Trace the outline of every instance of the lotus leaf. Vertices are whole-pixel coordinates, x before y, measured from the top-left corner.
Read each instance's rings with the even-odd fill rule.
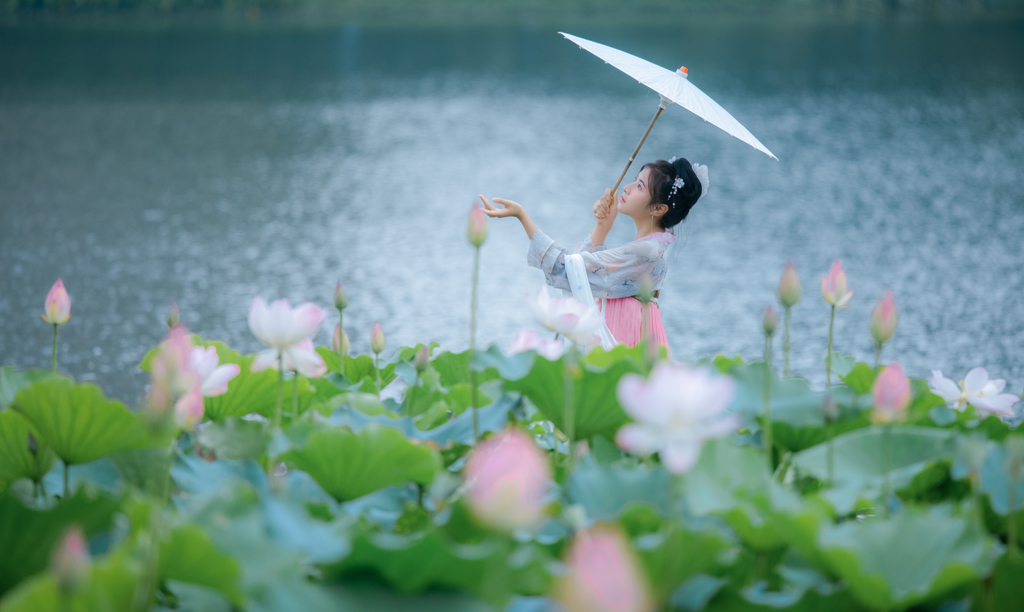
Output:
[[[45,439],[40,436],[25,417],[18,413],[10,410],[2,410],[0,414],[0,483],[10,483],[20,478],[27,478],[38,482],[53,466],[54,456]],[[29,439],[30,433],[35,441],[35,452],[30,451]]]
[[[168,539],[160,546],[159,571],[161,578],[170,579],[210,587],[220,592],[237,606],[242,606],[242,596],[239,589],[240,577],[240,570],[237,562],[217,549],[203,530],[194,524],[184,524],[172,529]]]

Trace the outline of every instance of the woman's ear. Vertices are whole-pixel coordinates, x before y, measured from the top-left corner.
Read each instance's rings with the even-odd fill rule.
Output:
[[[652,206],[652,215],[659,219],[667,213],[669,209],[668,205],[664,204],[656,204]]]

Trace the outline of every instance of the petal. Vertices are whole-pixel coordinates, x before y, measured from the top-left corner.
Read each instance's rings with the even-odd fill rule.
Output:
[[[311,340],[307,339],[302,342],[292,346],[285,350],[286,361],[289,362],[288,368],[298,372],[299,374],[308,378],[317,378],[323,375],[327,369],[325,364],[320,356],[315,350]]]
[[[943,376],[941,370],[932,370],[932,378],[928,380],[931,391],[948,402],[952,402],[959,401],[961,397],[961,390],[955,382]]]
[[[687,443],[683,443],[679,441],[673,441],[659,453],[662,462],[671,473],[676,474],[680,474],[690,471],[699,459],[702,445],[699,441]]]
[[[995,396],[977,397],[968,396],[968,403],[974,406],[981,413],[987,413],[996,414],[1005,417],[1013,417],[1014,413],[1012,407],[1018,400],[1017,396],[1010,394],[1000,394]]]
[[[292,314],[291,326],[289,338],[289,344],[293,344],[312,337],[318,330],[322,323],[325,317],[325,312],[320,308],[311,302],[307,302],[298,306]]]
[[[265,350],[257,354],[249,369],[253,373],[268,369],[272,369],[276,370],[278,367],[278,356],[279,350],[275,348],[270,348],[272,349]]]
[[[627,424],[620,428],[616,434],[615,441],[620,448],[637,455],[649,455],[661,449],[666,441],[657,428],[646,427],[638,424]]]
[[[984,367],[976,367],[968,372],[964,380],[964,390],[968,396],[975,395],[982,392],[988,380],[988,374]]]
[[[250,328],[254,335],[262,341],[265,335],[264,326],[267,316],[269,308],[265,300],[260,296],[256,296],[251,305],[248,317],[248,321]]]
[[[215,368],[213,372],[201,382],[201,392],[204,397],[212,397],[226,393],[228,388],[228,382],[240,373],[240,367],[236,364],[225,364]]]

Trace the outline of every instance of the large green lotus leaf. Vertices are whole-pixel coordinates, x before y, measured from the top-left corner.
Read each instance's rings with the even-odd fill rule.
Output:
[[[670,474],[663,467],[647,468],[628,468],[597,465],[588,454],[569,478],[565,486],[565,497],[569,504],[580,504],[586,509],[588,517],[598,521],[614,520],[626,506],[640,503],[649,505],[663,515],[669,514],[669,498]]]
[[[1024,599],[1024,555],[1019,554],[1012,556],[1008,553],[1002,556],[997,562],[992,575],[992,610],[1013,610],[1019,608]]]
[[[220,422],[215,422],[206,427],[197,437],[198,442],[206,449],[212,450],[218,459],[236,460],[243,459],[256,459],[265,453],[271,436],[269,429],[265,424],[255,421],[246,421],[234,417],[230,417]]]
[[[317,347],[317,351],[327,366],[329,371],[342,375],[345,379],[338,381],[340,387],[362,389],[365,382],[369,387],[376,388],[377,378],[373,356],[365,354],[354,356],[346,355],[342,358],[328,347]],[[419,349],[427,345],[419,344],[411,347],[400,347],[389,360],[378,359],[377,365],[380,369],[381,387],[385,387],[397,377],[396,368],[403,364],[411,361]],[[431,351],[438,345],[433,341],[427,348]]]
[[[831,502],[840,515],[849,514],[858,499],[875,499],[880,495],[885,476],[882,462],[883,426],[873,426],[846,433],[833,439],[833,486],[822,494]],[[929,466],[932,462],[952,456],[954,445],[953,431],[940,429],[910,426],[891,426],[889,480],[892,491],[907,486],[917,474]],[[827,480],[827,460],[828,444],[822,444],[793,455],[792,466],[803,475],[808,475],[823,481]]]
[[[618,429],[630,420],[617,401],[616,391],[619,380],[624,374],[641,372],[642,366],[632,359],[624,359],[600,368],[582,363],[578,370],[580,375],[573,379],[572,399],[574,412],[574,439],[582,440],[598,434],[613,438]],[[537,355],[528,374],[517,380],[506,380],[505,389],[520,392],[529,398],[545,417],[553,422],[559,430],[565,431],[564,360],[550,361]]]
[[[58,374],[53,374],[51,370],[33,369],[18,371],[12,366],[2,366],[0,370],[0,410],[7,408],[12,404],[18,392],[38,380],[51,377],[64,377]]]
[[[864,363],[856,363],[844,376],[840,376],[841,380],[855,393],[861,395],[870,393],[877,375],[881,371],[881,367],[877,370]]]
[[[435,369],[439,376],[440,384],[446,388],[461,383],[470,383],[470,369],[477,371],[477,384],[501,377],[510,378],[519,378],[513,374],[528,371],[528,365],[524,370],[523,366],[532,358],[533,353],[529,352],[511,356],[505,356],[497,346],[493,345],[484,351],[476,351],[475,362],[471,363],[473,353],[467,350],[461,353],[442,352],[430,362],[431,367]],[[511,368],[508,372],[503,368]]]
[[[633,538],[633,546],[642,564],[656,600],[665,601],[682,584],[695,575],[712,571],[720,565],[719,556],[734,545],[728,536],[713,528],[690,529],[670,520],[665,520],[657,531],[638,535]]]
[[[790,522],[812,511],[796,495],[785,489],[770,477],[764,455],[753,447],[737,445],[727,440],[712,440],[705,444],[697,465],[682,477],[684,494],[683,500],[690,513],[697,516],[715,515],[724,518],[743,540],[753,548],[761,550],[772,549],[787,543],[790,537]]]
[[[67,598],[62,598],[53,575],[48,573],[42,574],[24,583],[0,600],[0,609],[4,612],[122,612],[131,609],[136,587],[142,577],[143,565],[121,548],[106,557],[93,561],[88,582],[77,592]]]
[[[773,422],[784,423],[794,428],[823,428],[825,424],[821,409],[825,393],[811,391],[806,381],[796,378],[785,379],[778,377],[773,369],[770,380],[771,405]],[[730,409],[748,418],[761,417],[764,409],[764,385],[765,365],[760,363],[734,365],[728,372],[736,381],[734,397],[730,405]]]
[[[24,416],[11,410],[0,410],[0,483],[10,483],[21,478],[28,478],[34,481],[40,481],[53,465],[54,455],[43,437],[36,431]],[[34,439],[36,449],[34,453],[30,451],[29,440],[30,433]]]
[[[876,518],[860,521],[848,521],[835,525],[826,525],[821,531],[818,544],[821,554],[831,571],[848,583],[851,593],[864,605],[872,608],[889,610],[902,609],[989,576],[1002,549],[983,529],[973,514],[956,515],[949,504],[922,509],[909,506],[889,518]]]
[[[169,485],[168,475],[173,459],[171,448],[156,447],[124,451],[111,456],[110,460],[117,472],[125,482],[142,492],[157,499],[162,499],[166,497]]]
[[[347,427],[318,429],[309,434],[302,447],[290,450],[279,457],[309,474],[330,494],[340,502],[351,500],[386,486],[411,481],[428,485],[442,465],[437,450],[408,439],[398,430],[377,424],[369,424],[356,433]]]
[[[985,441],[985,455],[979,471],[981,491],[987,495],[992,510],[999,515],[1006,516],[1011,512],[1010,503],[1010,475],[1007,469],[1007,454],[1004,444]],[[964,457],[958,452],[951,471],[953,477],[959,479],[966,479],[969,475],[969,468]],[[1024,478],[1019,478],[1015,484],[1014,501],[1012,511],[1017,513],[1024,505]]]
[[[99,387],[91,383],[76,384],[64,378],[47,378],[19,391],[12,408],[25,416],[48,443],[56,455],[68,464],[84,464],[121,451],[148,446],[152,443],[139,419],[120,402],[106,399]]]
[[[162,543],[160,548],[159,571],[161,578],[175,580],[205,586],[218,590],[237,606],[242,606],[242,595],[239,589],[240,577],[240,568],[235,560],[219,551],[200,527],[186,523],[172,529],[167,540]]]
[[[108,530],[112,524],[113,516],[119,505],[117,500],[104,494],[94,495],[85,489],[79,489],[75,494],[51,509],[43,511],[26,508],[15,496],[8,494],[0,494],[0,552],[0,594],[5,593],[22,580],[44,569],[47,565],[51,552],[68,525],[75,523],[81,527],[87,537]]]

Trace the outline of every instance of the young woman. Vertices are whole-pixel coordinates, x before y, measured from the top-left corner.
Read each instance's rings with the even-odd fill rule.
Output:
[[[683,219],[708,187],[707,167],[674,158],[668,161],[662,160],[644,165],[634,182],[624,187],[622,196],[617,199],[610,189],[594,205],[595,226],[588,237],[572,251],[557,245],[534,224],[521,204],[496,197],[489,202],[481,195],[485,214],[493,218],[515,217],[521,222],[530,240],[527,263],[544,271],[548,285],[568,290],[570,286],[566,271],[566,254],[578,254],[582,256],[593,297],[602,301],[606,323],[617,341],[628,346],[637,345],[646,331],[655,342],[668,346],[656,298],[667,273],[667,248],[676,239],[671,229]],[[610,250],[604,246],[604,241],[619,212],[634,220],[637,232],[635,240]],[[644,323],[642,304],[636,297],[646,286],[653,292],[654,300],[649,310],[649,319]]]

